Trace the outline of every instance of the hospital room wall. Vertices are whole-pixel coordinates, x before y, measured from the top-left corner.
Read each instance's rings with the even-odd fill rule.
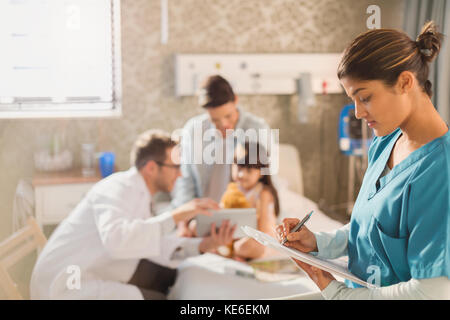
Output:
[[[160,44],[160,0],[122,0],[123,117],[119,119],[0,120],[0,240],[10,234],[14,192],[20,178],[31,178],[33,171],[33,152],[45,145],[53,133],[65,133],[68,148],[74,152],[76,164],[80,162],[80,143],[88,141],[96,143],[99,151],[108,150],[116,152],[118,168],[128,169],[130,147],[138,133],[150,128],[159,128],[172,131],[183,126],[187,119],[202,112],[194,97],[178,98],[174,97],[174,53],[311,53],[340,52],[351,39],[366,29],[367,7],[372,4],[380,5],[382,27],[401,28],[403,19],[403,0],[368,1],[344,0],[339,1],[329,0],[306,1],[294,0],[219,0],[209,1],[195,0],[169,1],[169,40],[166,45]],[[280,128],[280,142],[295,144],[301,155],[304,183],[306,196],[317,202],[322,198],[329,204],[346,201],[347,159],[339,153],[337,145],[337,122],[340,109],[349,100],[343,95],[317,95],[317,106],[310,111],[310,122],[303,124],[296,123],[296,96],[240,96],[240,102],[245,109],[265,118],[272,128]]]

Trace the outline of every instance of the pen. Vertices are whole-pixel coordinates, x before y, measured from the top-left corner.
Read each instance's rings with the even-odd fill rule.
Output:
[[[291,233],[296,232],[308,221],[314,211],[313,209],[312,211],[303,218],[294,228],[290,231]],[[281,243],[284,244],[288,241],[287,238],[286,236]]]

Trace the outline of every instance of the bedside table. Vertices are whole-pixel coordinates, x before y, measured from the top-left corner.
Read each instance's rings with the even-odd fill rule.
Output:
[[[67,217],[70,212],[74,209],[94,184],[102,179],[98,170],[94,176],[87,177],[83,177],[81,173],[81,169],[75,169],[70,171],[50,173],[37,173],[33,176],[32,183],[34,189],[35,199],[35,210],[36,220],[41,228],[45,225],[57,224]]]

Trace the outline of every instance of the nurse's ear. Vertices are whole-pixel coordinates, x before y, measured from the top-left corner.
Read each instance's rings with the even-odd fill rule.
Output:
[[[407,94],[410,92],[417,82],[417,80],[415,76],[412,72],[408,71],[403,71],[398,77],[397,82],[395,86],[396,92],[399,94]]]

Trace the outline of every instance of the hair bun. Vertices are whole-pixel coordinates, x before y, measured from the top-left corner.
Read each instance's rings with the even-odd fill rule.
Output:
[[[420,51],[422,57],[425,62],[430,62],[436,57],[440,50],[442,43],[443,36],[442,33],[438,32],[436,25],[433,21],[428,21],[423,27],[419,35],[416,40],[416,44]]]

